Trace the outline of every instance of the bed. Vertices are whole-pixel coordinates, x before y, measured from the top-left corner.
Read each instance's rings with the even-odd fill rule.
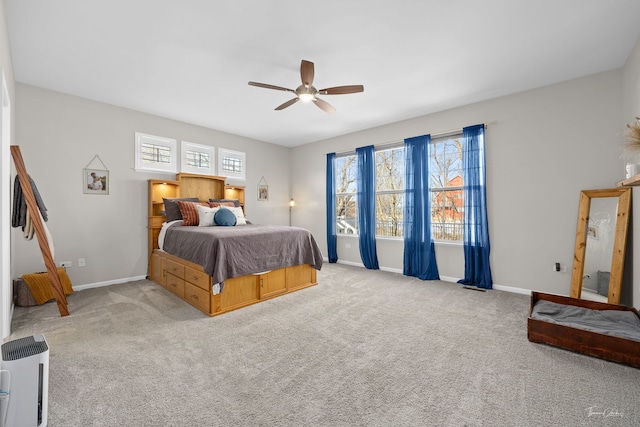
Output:
[[[322,266],[322,255],[311,233],[304,228],[244,223],[244,187],[225,185],[225,178],[192,174],[177,174],[175,180],[149,180],[149,278],[208,315],[214,316],[317,284],[316,273]],[[213,213],[219,210],[235,212],[234,225],[222,226],[201,222],[207,219],[213,221]],[[186,216],[177,220],[174,213],[177,204]],[[200,215],[199,221],[191,212],[197,210]]]
[[[527,328],[528,338],[531,342],[541,343],[640,368],[640,316],[636,309],[624,306],[536,292],[532,292],[530,309]]]

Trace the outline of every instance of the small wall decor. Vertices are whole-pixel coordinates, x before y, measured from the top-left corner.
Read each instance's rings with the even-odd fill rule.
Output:
[[[110,186],[109,181],[109,171],[98,155],[96,154],[86,167],[83,170],[83,193],[86,194],[108,195]],[[104,169],[89,168],[96,159],[100,162]]]
[[[632,124],[627,124],[624,136],[623,157],[627,160],[631,161],[640,162],[640,117],[636,117],[636,122]]]
[[[268,191],[268,185],[264,177],[265,176],[263,176],[258,184],[257,188],[258,192],[257,191],[258,196],[257,197],[258,201],[268,201],[269,196]]]
[[[625,169],[626,173],[625,176],[627,180],[640,174],[640,118],[636,116],[636,122],[632,124],[627,124],[624,136],[624,142],[622,147],[623,151],[622,157],[626,162]]]

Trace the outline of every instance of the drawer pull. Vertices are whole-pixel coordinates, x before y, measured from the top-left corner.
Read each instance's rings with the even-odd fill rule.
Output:
[[[197,295],[191,295],[191,299],[192,297],[193,299],[198,300],[199,299]]]

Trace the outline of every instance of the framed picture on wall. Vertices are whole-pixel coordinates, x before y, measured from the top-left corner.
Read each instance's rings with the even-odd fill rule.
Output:
[[[268,201],[268,185],[258,185],[258,201]]]
[[[83,193],[86,194],[109,195],[109,170],[89,169],[83,169]]]

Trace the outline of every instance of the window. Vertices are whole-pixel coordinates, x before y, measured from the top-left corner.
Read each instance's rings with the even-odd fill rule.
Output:
[[[336,204],[336,208],[337,234],[358,234],[358,228],[356,198],[356,155],[348,155],[335,158],[335,164]]]
[[[214,156],[215,148],[211,146],[196,144],[184,141],[181,141],[181,171],[184,172],[209,175],[215,175],[215,167]]]
[[[246,180],[246,157],[245,153],[224,149],[219,149],[218,166],[219,174],[228,178],[243,180]]]
[[[403,237],[404,192],[405,167],[404,146],[397,147],[376,151],[375,155],[376,163],[376,236],[383,237]]]
[[[172,173],[177,173],[177,141],[172,139],[135,132],[135,171],[148,171]]]
[[[462,154],[461,133],[450,137],[433,140],[430,153],[430,162],[429,166],[430,176],[431,208],[432,234],[434,240],[453,241],[459,242],[463,240],[464,217],[464,203],[462,161]]]
[[[429,188],[431,207],[432,236],[434,240],[456,242],[462,242],[464,225],[464,204],[461,133],[446,137],[432,140],[429,153]],[[405,185],[405,155],[404,144],[376,150],[376,237],[402,238],[404,233]],[[337,235],[358,234],[358,222],[356,196],[357,191],[356,184],[357,163],[355,154],[336,157],[335,170]]]

